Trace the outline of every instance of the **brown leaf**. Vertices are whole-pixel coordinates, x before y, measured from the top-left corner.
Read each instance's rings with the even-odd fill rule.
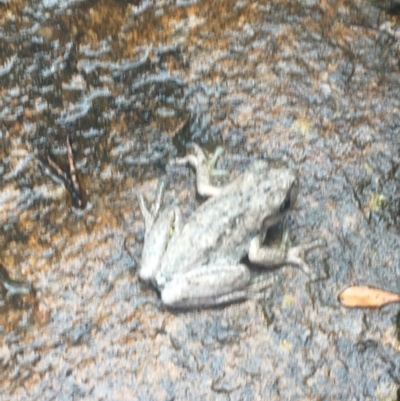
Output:
[[[342,305],[347,307],[354,308],[358,307],[363,308],[379,308],[387,304],[398,302],[400,302],[400,294],[389,292],[376,288],[365,286],[352,286],[354,287],[349,287],[340,293],[338,297],[339,300]]]

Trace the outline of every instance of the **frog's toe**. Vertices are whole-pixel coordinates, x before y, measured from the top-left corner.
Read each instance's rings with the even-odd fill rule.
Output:
[[[291,264],[295,265],[301,268],[305,273],[310,274],[311,270],[304,260],[305,253],[315,248],[325,246],[327,242],[323,239],[318,239],[308,243],[300,245],[295,247],[289,248],[287,255],[287,262]]]

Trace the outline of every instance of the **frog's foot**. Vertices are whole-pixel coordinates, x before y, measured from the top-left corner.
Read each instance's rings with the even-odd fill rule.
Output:
[[[290,248],[288,249],[286,258],[286,262],[290,264],[295,265],[301,268],[305,273],[310,274],[311,270],[304,260],[305,253],[315,248],[325,246],[326,242],[322,239],[318,239],[311,242]]]
[[[224,170],[216,169],[215,167],[217,162],[219,158],[225,151],[223,147],[220,146],[216,148],[216,149],[209,159],[207,160],[207,164],[210,175],[215,177],[222,176],[226,176],[229,174],[228,171]]]
[[[6,268],[0,264],[0,284],[4,287],[7,292],[6,294],[6,298],[9,299],[16,295],[25,295],[34,293],[32,285],[28,282],[15,280],[11,279]]]
[[[165,183],[161,182],[157,190],[156,198],[149,211],[147,207],[143,196],[141,193],[137,193],[138,203],[139,201],[139,206],[145,222],[145,227],[146,233],[150,231],[157,217],[162,204],[164,195],[165,187]]]
[[[222,170],[217,170],[214,168],[218,159],[224,152],[223,148],[218,147],[210,159],[209,161],[200,147],[196,144],[192,144],[194,151],[194,155],[188,155],[183,158],[178,158],[176,161],[177,164],[188,164],[196,170],[196,182],[197,192],[204,197],[211,197],[219,194],[221,189],[212,185],[211,182],[211,176],[221,175],[225,175],[228,173]]]

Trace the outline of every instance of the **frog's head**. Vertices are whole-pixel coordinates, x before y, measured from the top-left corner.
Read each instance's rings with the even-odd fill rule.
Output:
[[[253,203],[254,209],[260,218],[269,226],[273,225],[282,219],[286,212],[292,208],[296,201],[299,191],[299,180],[296,172],[288,168],[272,168],[263,163],[258,163],[253,166],[255,175],[255,187],[253,192],[257,195]]]

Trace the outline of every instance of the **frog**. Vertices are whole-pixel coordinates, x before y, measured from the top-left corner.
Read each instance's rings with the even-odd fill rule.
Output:
[[[138,273],[140,279],[152,285],[159,291],[162,303],[169,308],[186,309],[218,306],[251,298],[260,287],[255,280],[251,270],[252,265],[267,269],[272,269],[284,265],[291,265],[299,267],[309,274],[310,269],[304,260],[305,253],[312,249],[326,245],[321,238],[301,245],[272,247],[264,244],[268,230],[282,221],[295,203],[299,192],[299,178],[295,171],[286,167],[273,167],[265,160],[254,160],[247,169],[230,183],[221,187],[211,185],[211,174],[206,155],[198,145],[193,144],[194,153],[175,161],[179,164],[188,164],[195,170],[197,193],[206,200],[184,221],[180,208],[176,205],[169,205],[161,210],[163,199],[164,185],[160,185],[156,198],[151,208],[147,208],[143,195],[137,194],[140,209],[144,219],[145,231],[141,263]]]

